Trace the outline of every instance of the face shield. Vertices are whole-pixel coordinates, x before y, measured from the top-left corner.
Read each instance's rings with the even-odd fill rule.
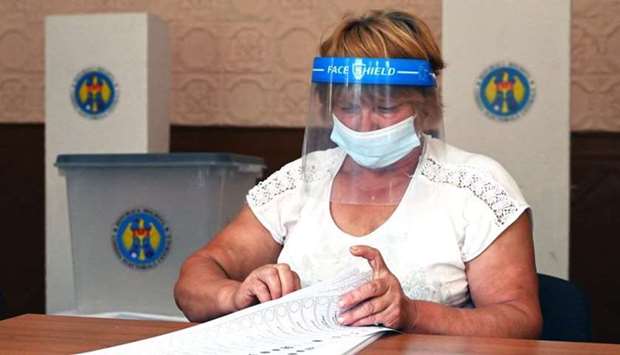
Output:
[[[436,79],[428,61],[416,59],[377,58],[346,58],[316,57],[313,64],[310,106],[305,133],[302,162],[304,193],[307,198],[328,197],[332,203],[350,204],[395,205],[400,201],[416,169],[418,161],[424,150],[425,140],[443,137],[443,128],[436,86]]]

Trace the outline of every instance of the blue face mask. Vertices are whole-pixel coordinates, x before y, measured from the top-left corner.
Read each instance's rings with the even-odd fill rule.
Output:
[[[420,145],[420,140],[415,131],[413,123],[415,116],[411,116],[404,120],[391,126],[376,130],[365,132],[356,131],[348,127],[339,121],[337,117],[333,114],[333,119],[334,123],[330,139],[348,154],[359,165],[372,169],[379,169],[390,165],[396,162]]]

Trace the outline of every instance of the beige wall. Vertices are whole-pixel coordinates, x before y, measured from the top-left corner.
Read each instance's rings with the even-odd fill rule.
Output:
[[[307,103],[310,66],[323,31],[338,20],[346,10],[373,7],[393,7],[416,11],[429,20],[435,31],[440,28],[440,2],[435,0],[334,1],[316,0],[96,0],[81,1],[71,0],[0,0],[0,122],[40,122],[44,120],[43,104],[43,18],[49,14],[68,14],[102,12],[147,11],[162,18],[168,23],[171,35],[172,69],[171,121],[178,124],[197,125],[225,124],[238,125],[303,126]]]
[[[573,130],[591,130],[620,131],[620,0],[573,0],[572,18],[571,99],[571,126]]]
[[[374,7],[391,7],[415,11],[428,21],[438,36],[441,22],[441,0],[149,0],[0,0],[0,122],[44,122],[43,101],[43,17],[49,14],[67,14],[105,12],[147,11],[163,18],[171,26],[172,70],[171,120],[175,124],[196,125],[230,124],[239,125],[299,126],[303,123],[308,93],[309,67],[322,33],[347,10]],[[572,21],[572,59],[571,126],[574,130],[597,130],[620,131],[620,15],[620,0],[573,0]]]

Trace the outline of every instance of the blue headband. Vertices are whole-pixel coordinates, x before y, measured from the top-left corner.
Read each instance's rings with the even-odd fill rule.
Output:
[[[436,86],[436,79],[429,62],[425,60],[417,59],[383,58],[356,58],[334,57],[316,57],[314,60],[312,74],[312,83],[362,84],[399,85],[432,87]]]

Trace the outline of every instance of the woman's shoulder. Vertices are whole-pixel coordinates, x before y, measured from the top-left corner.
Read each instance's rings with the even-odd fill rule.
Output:
[[[284,176],[288,179],[310,181],[322,178],[334,173],[339,167],[345,155],[341,149],[336,148],[330,149],[311,152],[306,154],[302,157],[288,163],[268,177],[265,181],[273,180],[277,180]]]
[[[246,199],[251,208],[255,209],[269,204],[269,203],[282,197],[297,189],[301,186],[300,182],[302,177],[302,159],[300,158],[286,164],[265,179],[254,186],[248,193]]]
[[[289,195],[300,189],[303,182],[314,182],[322,180],[329,177],[332,172],[342,159],[342,151],[339,149],[330,149],[326,150],[312,152],[302,157],[288,163],[252,188],[248,194],[247,199],[251,206],[258,207],[267,204],[273,200]]]
[[[432,138],[428,142],[426,158],[424,164],[426,168],[434,168],[430,170],[454,171],[467,172],[494,180],[504,181],[507,177],[512,183],[512,178],[503,166],[496,160],[486,155],[470,152],[448,144],[440,140]]]
[[[421,175],[435,185],[449,185],[455,188],[449,190],[455,194],[459,191],[458,195],[471,201],[479,201],[474,203],[483,205],[491,209],[501,223],[512,210],[521,210],[520,206],[527,206],[525,199],[517,183],[502,165],[495,160],[485,155],[468,152],[437,140],[432,140],[427,146],[427,151],[421,167]]]

